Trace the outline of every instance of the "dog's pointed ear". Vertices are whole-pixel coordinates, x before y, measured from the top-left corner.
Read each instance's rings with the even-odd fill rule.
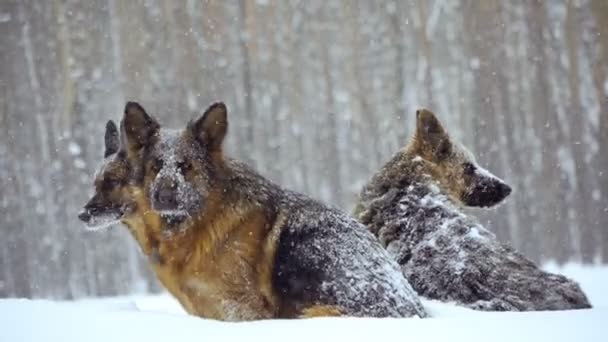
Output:
[[[436,116],[430,110],[424,109],[420,109],[416,111],[416,129],[415,138],[421,151],[431,155],[435,158],[440,159],[450,154],[452,147],[449,136]]]
[[[120,146],[119,135],[117,127],[113,120],[109,120],[106,125],[106,128],[104,138],[105,147],[104,158],[106,158],[114,154],[118,151]]]
[[[129,150],[137,150],[150,143],[150,139],[157,133],[160,128],[160,126],[155,119],[148,115],[142,106],[135,102],[128,102],[125,107],[123,119],[121,123],[121,126],[124,131],[124,143]]]
[[[228,129],[227,112],[226,104],[218,102],[211,105],[198,120],[191,122],[190,127],[191,131],[194,136],[198,140],[211,151],[217,151],[221,150],[222,144]]]

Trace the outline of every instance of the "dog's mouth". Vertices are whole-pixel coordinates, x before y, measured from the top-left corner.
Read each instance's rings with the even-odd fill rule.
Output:
[[[178,225],[184,222],[190,216],[188,212],[184,210],[162,210],[158,211],[159,214],[169,226],[173,226]]]
[[[78,214],[78,218],[85,223],[85,228],[90,231],[96,231],[108,228],[113,225],[119,224],[125,213],[129,212],[133,209],[132,206],[126,205],[121,206],[100,208],[85,208]]]
[[[96,213],[93,215],[89,213],[85,210],[79,214],[79,218],[84,221],[86,230],[91,231],[97,231],[108,228],[113,225],[120,223],[120,220],[122,216],[122,213],[111,211],[113,212]],[[86,215],[90,215],[87,218]]]

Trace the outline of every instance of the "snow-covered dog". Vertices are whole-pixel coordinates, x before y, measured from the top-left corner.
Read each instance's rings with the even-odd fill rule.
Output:
[[[452,140],[433,113],[425,109],[416,111],[416,131],[413,139],[376,173],[362,191],[354,216],[368,226],[401,266],[404,273],[419,294],[428,298],[459,303],[476,309],[487,310],[553,310],[589,308],[590,304],[577,283],[563,276],[544,272],[532,262],[509,246],[498,241],[496,237],[472,218],[462,213],[459,206],[489,207],[499,203],[510,194],[511,190],[504,182],[476,164],[470,152]]]

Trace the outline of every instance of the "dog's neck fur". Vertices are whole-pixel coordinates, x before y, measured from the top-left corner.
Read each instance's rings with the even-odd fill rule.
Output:
[[[425,162],[412,150],[404,149],[396,154],[379,172],[374,175],[369,183],[365,186],[360,195],[359,201],[353,215],[380,238],[385,246],[394,238],[387,227],[391,226],[393,221],[401,221],[406,219],[417,223],[409,225],[411,237],[407,239],[413,246],[418,243],[424,234],[438,229],[437,222],[452,219],[462,215],[459,209],[453,202],[446,193],[441,190],[438,183],[434,181],[430,170],[425,166]]]
[[[369,201],[359,217],[362,222],[377,236],[381,243],[396,259],[399,264],[405,265],[416,251],[424,248],[428,244],[434,248],[435,244],[444,246],[449,250],[458,251],[472,239],[482,235],[487,237],[492,234],[478,226],[476,222],[460,212],[446,197],[431,186],[420,183],[416,183],[404,189],[392,188],[382,196]],[[467,255],[455,253],[454,268],[458,269]],[[429,263],[433,262],[429,255]]]

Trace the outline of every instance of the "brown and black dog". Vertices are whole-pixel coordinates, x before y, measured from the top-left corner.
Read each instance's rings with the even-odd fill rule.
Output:
[[[195,314],[195,310],[185,294],[181,292],[179,284],[175,283],[169,267],[164,266],[160,259],[158,251],[160,243],[161,228],[161,217],[152,210],[141,189],[130,184],[131,167],[127,160],[126,150],[120,148],[119,134],[115,123],[111,120],[106,124],[104,162],[97,172],[94,183],[95,189],[94,195],[84,207],[83,211],[78,215],[81,220],[85,222],[89,230],[98,230],[111,225],[122,223],[126,226],[150,262],[151,267],[161,283],[180,303],[188,313]]]
[[[385,317],[427,316],[417,296],[392,259],[368,230],[343,212],[326,206],[303,195],[283,189],[266,179],[244,164],[223,156],[222,145],[228,127],[226,106],[221,103],[214,104],[197,120],[190,122],[185,129],[178,131],[165,130],[136,103],[127,103],[122,123],[123,147],[116,157],[128,161],[128,180],[121,184],[123,196],[118,206],[125,208],[126,223],[136,226],[141,223],[144,237],[134,233],[140,245],[150,244],[149,253],[157,263],[156,267],[166,278],[163,284],[174,286],[173,295],[185,297],[182,302],[189,312],[202,317],[235,321],[271,318],[288,318],[339,315]]]

